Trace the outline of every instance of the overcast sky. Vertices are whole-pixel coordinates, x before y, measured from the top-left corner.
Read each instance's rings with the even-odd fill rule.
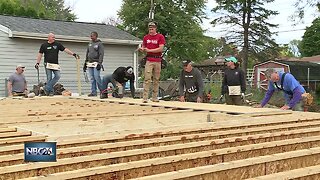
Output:
[[[278,36],[274,37],[277,43],[283,44],[284,43],[288,43],[294,39],[301,39],[304,32],[305,26],[310,26],[315,15],[312,9],[305,19],[305,23],[296,26],[292,26],[293,23],[289,20],[289,16],[294,12],[294,8],[292,5],[295,0],[275,0],[275,2],[269,5],[268,4],[268,8],[279,11],[280,14],[270,19],[271,23],[279,24],[279,28],[278,28],[273,31],[279,31]],[[72,6],[73,11],[78,17],[77,21],[84,22],[101,22],[109,17],[117,18],[117,12],[121,8],[122,0],[65,0],[66,5]],[[220,28],[214,28],[209,24],[210,20],[208,20],[203,23],[203,28],[208,30],[206,34],[210,36],[217,38],[225,35],[223,31],[222,33]],[[207,8],[208,18],[213,16],[209,14],[211,9],[215,6],[215,0],[208,0]]]

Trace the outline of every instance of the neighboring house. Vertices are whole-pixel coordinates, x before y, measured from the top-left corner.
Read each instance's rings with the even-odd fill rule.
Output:
[[[313,63],[309,62],[297,61],[286,61],[282,60],[280,61],[268,61],[256,64],[254,67],[254,83],[255,87],[264,89],[268,89],[267,88],[268,83],[266,78],[264,72],[266,69],[271,68],[275,69],[279,71],[289,72],[294,75],[297,80],[306,88],[310,90],[315,90],[316,86],[320,85],[320,64]]]
[[[198,68],[201,72],[204,79],[212,80],[212,77],[217,75],[221,77],[221,73],[224,71],[225,67],[225,61],[224,56],[217,56],[217,57],[205,60],[199,63],[194,64],[193,66]]]
[[[63,45],[81,56],[81,61],[80,66],[82,85],[82,93],[90,93],[90,84],[84,82],[84,77],[82,72],[82,68],[84,63],[87,46],[90,39],[90,32],[97,31],[99,35],[99,39],[103,41],[105,49],[104,61],[103,63],[105,70],[101,72],[101,76],[112,73],[118,66],[133,66],[137,75],[137,52],[135,51],[142,42],[141,40],[113,26],[95,23],[72,22],[34,19],[0,15],[0,69],[0,97],[6,95],[5,89],[6,89],[5,79],[8,78],[11,73],[15,72],[15,68],[17,64],[22,64],[26,66],[25,76],[28,82],[28,89],[32,89],[33,85],[37,84],[37,72],[34,66],[36,62],[36,58],[41,44],[46,41],[48,33],[53,32],[56,36],[56,41],[60,41]],[[59,52],[59,62],[62,69],[60,82],[67,89],[77,93],[77,71],[75,58],[63,52]],[[46,79],[43,64],[43,60],[42,58],[40,69],[40,80],[45,83]]]

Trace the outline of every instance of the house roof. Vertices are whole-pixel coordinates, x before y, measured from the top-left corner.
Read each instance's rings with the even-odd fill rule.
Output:
[[[320,70],[320,64],[310,62],[300,61],[292,61],[280,60],[278,61],[268,61],[261,63],[256,64],[255,66],[259,66],[268,63],[276,63],[274,62],[281,63],[287,65],[289,65],[290,73],[294,75],[297,80],[304,81],[308,79],[308,67],[309,69],[309,80],[319,80],[320,78],[320,73],[319,68]]]
[[[95,31],[99,33],[99,37],[104,43],[117,44],[140,44],[141,40],[134,36],[111,25],[109,25],[98,23],[73,22],[50,20],[36,19],[21,17],[10,16],[0,15],[0,30],[4,32],[8,33],[9,37],[15,37],[37,39],[47,39],[48,33],[53,32],[58,40],[70,41],[87,42],[89,39],[91,31]]]
[[[224,65],[225,63],[225,57],[223,56],[217,56],[217,57],[205,60],[201,62],[194,65],[194,66],[199,67],[207,66],[211,66]]]
[[[301,61],[305,61],[309,62],[320,63],[320,55],[316,55],[316,56],[309,57],[305,57],[301,58]]]

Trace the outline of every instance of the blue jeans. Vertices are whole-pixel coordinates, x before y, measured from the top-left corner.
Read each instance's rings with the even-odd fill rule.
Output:
[[[102,90],[104,90],[108,88],[108,84],[111,83],[112,83],[113,87],[117,87],[116,86],[115,80],[112,78],[112,74],[108,75],[103,76],[102,83],[102,87],[101,85]]]
[[[91,83],[91,94],[92,94],[96,95],[97,93],[97,86],[100,91],[102,90],[102,88],[103,90],[100,76],[100,70],[97,70],[97,69],[93,67],[89,67],[88,69],[90,77]]]
[[[45,68],[45,70],[47,78],[47,83],[45,87],[45,90],[49,92],[50,93],[54,93],[54,88],[53,88],[56,83],[57,83],[61,76],[61,75],[59,70],[54,70]],[[54,74],[54,76],[52,79],[52,74]]]

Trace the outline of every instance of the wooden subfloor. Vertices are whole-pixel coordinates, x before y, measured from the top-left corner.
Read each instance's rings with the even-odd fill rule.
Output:
[[[242,106],[232,106],[217,104],[207,104],[172,102],[161,101],[157,103],[152,102],[142,103],[142,99],[134,99],[128,98],[118,99],[112,98],[101,100],[97,98],[79,97],[75,98],[54,96],[56,97],[36,97],[32,99],[16,98],[5,98],[0,101],[0,179],[129,179],[245,179],[250,178],[269,179],[277,177],[284,179],[320,179],[320,113],[282,111],[278,109],[260,108],[254,108]],[[28,141],[56,141],[58,149],[57,162],[43,163],[24,163],[23,143]]]

